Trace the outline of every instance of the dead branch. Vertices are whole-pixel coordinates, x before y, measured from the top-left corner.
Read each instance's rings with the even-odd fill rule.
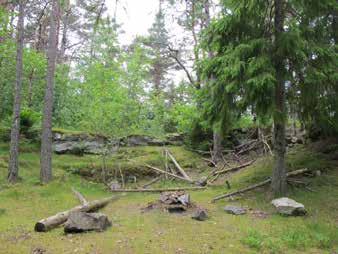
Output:
[[[217,167],[215,162],[213,160],[205,158],[203,158],[201,159],[205,161],[209,163],[207,164],[211,164],[213,168],[214,167]]]
[[[88,204],[88,202],[81,193],[76,190],[76,189],[72,187],[71,189],[73,193],[77,196],[80,201],[81,204],[84,205]]]
[[[177,175],[164,171],[160,169],[147,164],[144,165],[150,169],[154,170],[163,174],[166,174],[178,179],[186,181],[190,183],[195,183],[191,180],[189,180],[183,177],[181,177]]]
[[[118,189],[110,190],[113,192],[158,192],[173,191],[190,190],[203,190],[207,188],[205,187],[175,187],[171,188],[163,188],[145,189]]]
[[[226,169],[225,169],[218,171],[214,172],[213,175],[222,174],[228,173],[234,171],[250,166],[255,160],[251,160],[253,161],[250,161],[241,165]]]
[[[158,182],[162,177],[162,175],[161,175],[157,177],[148,182],[143,185],[142,185],[140,189],[143,189],[153,184],[154,183]]]
[[[166,151],[169,157],[172,161],[176,167],[182,175],[186,180],[192,181],[192,180],[189,176],[183,169],[179,164],[174,157],[169,151],[169,150],[166,149]]]
[[[244,193],[257,188],[265,185],[270,183],[271,182],[271,178],[269,178],[269,179],[247,187],[242,189],[237,190],[229,193],[225,193],[215,197],[210,201],[213,202],[214,202],[218,200],[236,195]],[[297,170],[287,173],[287,177],[290,177],[300,175],[306,173],[310,171],[309,169],[300,169],[298,170]]]

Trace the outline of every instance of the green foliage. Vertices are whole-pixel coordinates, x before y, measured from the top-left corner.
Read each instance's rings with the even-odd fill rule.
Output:
[[[247,245],[251,248],[257,249],[257,250],[261,249],[263,243],[263,239],[264,239],[263,235],[258,232],[257,230],[251,229],[250,229],[245,237],[242,238],[243,243]]]
[[[34,111],[34,110],[27,108],[23,108],[20,113],[20,123],[21,131],[25,134],[28,130],[29,129],[38,123],[41,119],[41,114]]]
[[[199,71],[204,80],[208,80],[208,84],[203,90],[201,99],[206,118],[212,123],[220,122],[222,127],[228,129],[233,127],[234,120],[249,111],[259,118],[270,118],[275,109],[273,102],[276,71],[274,63],[276,59],[284,59],[283,79],[287,88],[287,111],[298,115],[308,129],[315,127],[320,130],[319,134],[335,135],[338,129],[337,70],[338,66],[337,53],[336,21],[337,5],[331,0],[320,1],[320,5],[315,1],[289,1],[286,8],[296,10],[292,15],[286,15],[285,30],[275,43],[274,36],[273,1],[262,1],[258,0],[244,1],[227,1],[221,1],[222,10],[220,14],[203,33],[203,40],[200,46],[205,50],[214,52],[214,57],[204,57],[199,64]]]
[[[287,245],[292,248],[303,249],[307,246],[308,246],[311,240],[309,233],[305,228],[300,227],[298,228],[286,229],[282,234],[281,238],[286,244]]]

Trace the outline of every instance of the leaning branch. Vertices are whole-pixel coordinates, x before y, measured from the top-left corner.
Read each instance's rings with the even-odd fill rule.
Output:
[[[236,195],[247,192],[270,183],[271,182],[271,178],[270,178],[266,180],[250,186],[245,188],[234,191],[229,193],[225,193],[215,197],[210,201],[213,202],[214,202],[218,200]],[[303,174],[310,171],[309,169],[299,169],[301,170],[297,170],[287,173],[287,177],[297,176],[298,175]]]
[[[183,177],[181,177],[177,175],[173,174],[169,172],[164,171],[160,169],[147,164],[144,165],[150,169],[154,170],[163,174],[166,174],[178,179],[186,181],[190,183],[195,183],[191,180],[189,180]]]
[[[157,177],[148,182],[143,185],[142,186],[140,189],[143,189],[159,181],[162,177],[162,175],[161,175]]]
[[[231,172],[247,167],[251,165],[255,160],[251,160],[253,161],[250,161],[241,165],[230,168],[225,169],[218,171],[216,171],[212,174],[214,175],[223,174]]]
[[[171,153],[166,149],[166,153],[167,153],[169,157],[172,161],[176,167],[185,179],[189,181],[193,181],[192,180],[189,176],[183,169],[179,164]]]
[[[81,193],[76,190],[76,189],[72,187],[71,189],[73,193],[77,196],[80,201],[81,204],[84,205],[88,204],[88,202]]]

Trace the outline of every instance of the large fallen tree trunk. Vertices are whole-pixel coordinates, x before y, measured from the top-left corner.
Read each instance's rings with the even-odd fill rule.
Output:
[[[269,179],[247,187],[242,189],[237,190],[232,192],[222,194],[213,198],[210,202],[214,202],[218,200],[236,195],[247,192],[270,183],[271,182],[271,178],[269,178]],[[287,177],[297,176],[298,175],[303,174],[310,171],[309,169],[299,169],[301,170],[297,170],[287,173]]]
[[[150,189],[152,188],[146,189],[116,189],[110,191],[114,192],[160,192],[173,191],[190,190],[203,190],[207,188],[205,187],[175,187],[171,188],[156,188]]]
[[[172,161],[176,167],[185,179],[188,179],[186,180],[192,181],[192,180],[189,176],[183,169],[179,164],[171,153],[166,149],[166,153],[167,153],[169,157]]]
[[[213,172],[213,175],[223,174],[234,171],[244,168],[251,165],[255,160],[251,160],[253,161],[250,161],[241,165],[226,169],[225,169],[218,171]]]
[[[83,205],[80,205],[73,208],[69,210],[62,212],[56,214],[47,218],[41,220],[35,224],[35,231],[40,232],[45,232],[65,222],[68,218],[71,212],[87,212],[92,211],[104,206],[110,202],[119,198],[121,196],[112,196],[103,199],[91,201]]]
[[[194,183],[194,181],[186,179],[186,178],[178,176],[178,175],[173,174],[169,172],[167,172],[158,168],[152,166],[147,164],[144,165],[150,169],[154,170],[163,174],[166,174],[176,178],[179,179],[186,181],[190,183]]]

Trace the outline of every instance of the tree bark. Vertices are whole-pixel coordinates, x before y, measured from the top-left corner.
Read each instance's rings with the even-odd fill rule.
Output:
[[[47,64],[46,77],[46,83],[44,101],[43,111],[42,130],[41,151],[40,166],[40,182],[47,182],[51,180],[52,176],[52,121],[53,99],[54,76],[55,68],[55,64],[57,52],[57,46],[58,40],[57,35],[57,31],[59,4],[60,4],[59,0],[53,0],[52,13],[50,19],[50,25],[49,42],[47,56],[48,60]]]
[[[275,109],[273,117],[274,123],[274,156],[275,158],[273,170],[271,185],[272,190],[275,196],[285,195],[287,190],[286,174],[285,155],[286,150],[285,131],[285,79],[284,81],[285,63],[283,57],[280,53],[276,53],[275,57],[274,62],[276,73],[276,81],[274,99],[274,104]],[[284,31],[284,21],[285,17],[284,8],[284,0],[275,0],[275,16],[274,20],[275,30],[275,52],[280,52],[281,37]]]
[[[213,160],[216,164],[222,160],[222,148],[221,144],[222,140],[219,131],[214,129],[213,132]]]
[[[222,147],[221,145],[222,141],[222,137],[220,132],[219,129],[214,127],[213,130],[213,155],[212,153],[213,160],[216,164],[220,161],[222,160]],[[210,22],[210,12],[211,0],[205,0],[204,3],[204,8],[205,28],[209,26]],[[210,49],[209,48],[208,57],[208,58],[212,59],[214,56],[214,52]],[[214,79],[215,78],[212,74],[211,76],[210,74],[209,81]]]
[[[18,154],[19,146],[20,124],[20,119],[21,99],[22,79],[23,63],[22,65],[23,48],[24,26],[24,0],[19,0],[19,15],[17,29],[17,41],[16,64],[16,77],[14,89],[14,97],[13,110],[12,121],[11,134],[10,151],[10,155],[8,173],[8,181],[13,183],[17,181],[18,175]]]
[[[66,59],[66,48],[68,41],[67,34],[68,36],[68,30],[70,11],[70,0],[65,0],[65,4],[64,11],[62,19],[63,27],[63,31],[62,35],[60,51],[59,58],[59,62],[64,62]]]

